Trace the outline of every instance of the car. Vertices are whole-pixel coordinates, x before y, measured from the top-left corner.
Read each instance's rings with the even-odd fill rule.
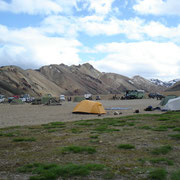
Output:
[[[60,95],[60,101],[65,101],[65,95]]]
[[[160,100],[165,97],[164,95],[157,93],[149,93],[148,96],[150,98],[154,98],[152,99],[157,98],[157,101],[159,99]]]

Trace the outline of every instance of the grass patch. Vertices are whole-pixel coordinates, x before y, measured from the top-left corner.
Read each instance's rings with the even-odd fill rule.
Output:
[[[93,123],[85,122],[77,122],[79,123],[75,123],[75,125],[86,126],[90,126],[95,125]]]
[[[57,132],[59,130],[55,129],[49,129],[48,132],[49,133]]]
[[[121,131],[118,129],[108,128],[108,125],[101,125],[99,126],[94,129],[94,130],[100,133],[108,133],[116,131]]]
[[[170,117],[161,117],[156,120],[160,121],[169,121],[170,119]]]
[[[168,153],[172,150],[172,147],[169,145],[164,145],[166,146],[162,146],[154,149],[150,152],[154,155],[158,155],[163,154],[164,155]]]
[[[35,141],[37,140],[33,137],[27,138],[22,138],[24,137],[20,138],[15,138],[14,137],[13,142],[24,142],[22,141],[26,142],[30,142]]]
[[[117,146],[119,149],[134,149],[136,147],[134,145],[128,144],[121,144]]]
[[[174,128],[173,131],[180,131],[180,127],[176,128]]]
[[[160,169],[156,169],[151,171],[150,172],[148,176],[149,179],[154,180],[163,180],[167,179],[167,174],[168,174],[166,170],[164,169],[158,168]]]
[[[79,176],[86,176],[90,174],[90,172],[95,171],[101,171],[105,169],[105,166],[101,164],[87,164],[83,165],[71,164],[64,165],[51,164],[47,164],[33,163],[35,164],[30,164],[20,168],[18,168],[18,172],[23,173],[27,173],[38,174],[30,177],[30,180],[55,180],[59,177],[67,178]]]
[[[143,129],[147,130],[151,129],[151,127],[146,125],[144,126],[140,126],[139,129]]]
[[[168,128],[165,126],[159,126],[155,128],[152,128],[153,131],[168,131]]]
[[[169,136],[175,139],[180,140],[180,134],[170,134]]]
[[[83,131],[76,128],[72,128],[71,131],[72,133],[77,134],[84,132]]]
[[[171,180],[180,180],[180,170],[178,170],[174,172],[171,174]]]
[[[68,153],[72,153],[70,152],[75,153],[85,153],[83,152],[90,154],[92,154],[96,152],[96,149],[94,147],[84,146],[75,146],[71,145],[73,146],[68,146],[61,148],[61,153],[65,154]]]
[[[0,133],[0,136],[9,137],[13,137],[16,136],[12,133]]]
[[[44,124],[42,125],[44,129],[48,129],[59,128],[64,128],[65,127],[65,123],[63,122],[50,122],[52,123]]]
[[[153,158],[149,160],[151,163],[155,164],[164,163],[168,165],[172,165],[175,163],[173,161],[166,158]]]
[[[96,139],[100,136],[96,135],[93,135],[89,137],[92,139]]]
[[[22,127],[20,126],[9,126],[11,127],[1,128],[0,129],[1,130],[7,130],[18,129]]]

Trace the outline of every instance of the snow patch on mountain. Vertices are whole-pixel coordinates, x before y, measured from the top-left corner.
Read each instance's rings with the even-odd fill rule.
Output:
[[[151,82],[157,85],[165,87],[171,87],[176,83],[179,81],[180,81],[180,79],[176,79],[169,81],[162,81],[158,79],[150,79]]]

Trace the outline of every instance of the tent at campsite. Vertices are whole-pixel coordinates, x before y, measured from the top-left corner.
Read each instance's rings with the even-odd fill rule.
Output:
[[[170,99],[173,99],[178,97],[175,95],[169,95],[165,97],[165,99],[164,97],[160,103],[161,106],[163,106],[167,104]]]
[[[101,103],[88,100],[84,100],[82,101],[78,104],[76,106],[73,111],[73,113],[88,113],[92,114],[90,113],[97,114],[106,114],[106,110],[105,112],[104,108]]]
[[[180,110],[180,97],[177,97],[179,98],[170,99],[167,104],[166,104],[164,108],[165,110],[176,111]]]
[[[73,103],[74,102],[81,102],[82,101],[86,99],[83,97],[74,97]]]

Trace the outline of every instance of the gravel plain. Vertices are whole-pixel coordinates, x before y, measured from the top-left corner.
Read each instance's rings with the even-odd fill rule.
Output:
[[[77,103],[73,102],[63,102],[61,106],[36,105],[26,104],[20,105],[0,104],[0,128],[15,126],[32,125],[45,124],[51,122],[55,122],[59,121],[63,122],[79,120],[93,119],[110,117],[114,117],[130,115],[136,114],[133,112],[138,109],[140,114],[153,113],[161,113],[163,112],[157,110],[149,112],[143,110],[148,106],[150,105],[154,107],[160,106],[159,105],[160,101],[159,100],[151,99],[142,99],[140,100],[104,100],[98,101],[102,103],[105,109],[108,108],[118,107],[123,108],[130,108],[126,110],[108,110],[107,109],[107,114],[99,116],[98,115],[86,114],[73,114],[72,112]],[[123,114],[115,115],[114,114],[115,111],[116,111]]]

